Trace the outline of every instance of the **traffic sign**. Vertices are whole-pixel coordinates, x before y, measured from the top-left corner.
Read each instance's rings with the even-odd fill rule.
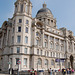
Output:
[[[17,64],[21,64],[21,63],[20,59],[17,63]]]
[[[60,58],[59,60],[58,58],[54,60],[56,61],[54,62],[64,62],[65,61],[64,57],[63,59]]]

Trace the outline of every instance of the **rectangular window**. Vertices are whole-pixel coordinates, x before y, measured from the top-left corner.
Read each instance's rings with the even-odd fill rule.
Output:
[[[49,52],[47,52],[47,56],[49,56]]]
[[[40,53],[42,56],[42,49]]]
[[[37,37],[39,35],[37,31],[36,34]]]
[[[58,58],[58,53],[56,53],[56,57]]]
[[[14,36],[12,36],[12,45],[14,42]]]
[[[21,27],[18,27],[18,32],[21,32]]]
[[[22,19],[19,19],[19,23],[22,23]]]
[[[55,57],[55,53],[53,53],[53,57]]]
[[[26,45],[28,42],[28,38],[29,37],[25,36],[25,41]]]
[[[28,33],[28,27],[26,27],[25,32]]]
[[[54,45],[52,41],[50,44],[50,48],[53,49],[54,47]]]
[[[47,47],[47,42],[44,42],[44,46]]]
[[[15,30],[15,29],[14,26],[12,31],[14,34]]]
[[[25,54],[27,54],[27,48],[25,48],[24,51]]]
[[[15,25],[15,21],[14,19],[14,23]]]
[[[26,20],[26,24],[29,24],[29,22],[30,21]]]
[[[17,53],[20,53],[20,47],[17,47]]]
[[[23,5],[22,3],[20,10],[21,8],[21,12],[23,12]]]
[[[37,49],[37,55],[39,55],[39,49]]]
[[[48,39],[48,36],[46,35],[44,35],[44,38]]]
[[[45,52],[45,57],[46,55],[46,50]]]
[[[40,40],[36,40],[36,45],[38,45],[39,41]]]
[[[60,45],[56,44],[56,50],[59,50],[59,46]]]
[[[53,20],[51,20],[51,23],[53,23]]]
[[[27,58],[24,58],[24,65],[27,66]]]
[[[21,41],[21,36],[17,36],[17,43],[20,43]]]
[[[52,56],[52,51],[51,53],[51,58]]]
[[[50,36],[50,40],[53,41],[54,41],[54,37]]]
[[[27,4],[25,10],[27,13],[28,9],[27,11],[28,7]]]
[[[10,51],[12,52],[9,53],[13,53],[13,48],[12,47]]]
[[[18,64],[19,58],[16,58],[16,66]]]

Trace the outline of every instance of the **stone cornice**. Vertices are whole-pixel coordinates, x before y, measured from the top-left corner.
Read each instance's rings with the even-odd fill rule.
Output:
[[[31,17],[25,14],[14,14],[12,18],[12,19],[17,16],[25,16],[30,18],[33,19],[31,15]]]

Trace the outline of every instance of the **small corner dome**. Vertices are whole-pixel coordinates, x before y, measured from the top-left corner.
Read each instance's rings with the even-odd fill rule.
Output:
[[[44,14],[50,16],[48,17],[53,17],[52,13],[50,9],[46,8],[46,4],[44,2],[43,6],[44,7],[40,9],[37,13],[36,17],[41,16],[39,15],[43,16],[40,14]]]

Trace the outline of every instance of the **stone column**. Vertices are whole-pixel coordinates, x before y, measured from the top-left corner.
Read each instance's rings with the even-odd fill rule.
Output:
[[[17,10],[18,8],[18,12],[20,12],[20,6],[21,4],[19,2],[18,6]]]
[[[50,36],[48,36],[48,49],[50,49],[50,44],[49,39],[50,41]]]
[[[68,39],[66,37],[65,42],[65,52],[66,56],[65,54],[66,58],[65,63],[65,68],[68,68],[68,56],[67,58],[68,50]]]
[[[61,44],[61,40],[59,39],[59,51],[62,51],[60,49],[62,48],[60,46],[61,46],[60,42]]]
[[[74,53],[74,41],[72,41],[72,53]]]
[[[54,51],[56,49],[55,44],[55,36],[54,39]]]
[[[24,2],[23,7],[23,12],[25,12],[25,11],[26,6]]]
[[[42,47],[44,47],[44,30],[42,30]]]
[[[33,34],[34,32],[33,36],[34,40],[34,44],[32,45],[36,45],[36,27],[34,27],[34,31]]]

